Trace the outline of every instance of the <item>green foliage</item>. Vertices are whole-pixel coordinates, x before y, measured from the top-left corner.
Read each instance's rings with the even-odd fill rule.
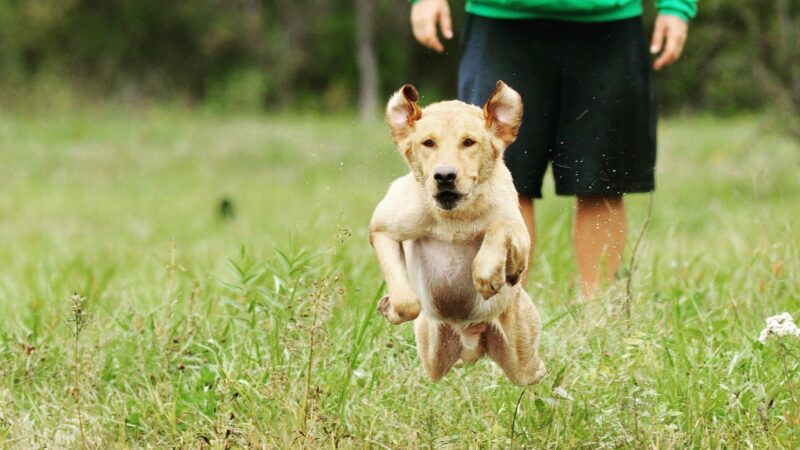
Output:
[[[550,371],[542,384],[521,391],[488,361],[452,371],[441,383],[429,383],[419,366],[410,325],[390,326],[374,310],[384,286],[365,233],[369,215],[393,177],[406,171],[384,128],[355,126],[351,117],[234,117],[158,110],[129,113],[107,110],[66,115],[1,115],[0,175],[7,193],[0,198],[3,269],[0,280],[0,448],[73,448],[81,445],[73,391],[75,361],[80,361],[79,395],[88,448],[153,447],[391,447],[508,447],[511,442],[522,448],[738,448],[798,448],[800,407],[791,394],[800,362],[756,341],[766,317],[785,311],[800,316],[797,144],[762,128],[758,119],[672,119],[662,123],[659,190],[635,275],[630,332],[615,293],[598,304],[576,305],[570,235],[572,200],[550,196],[538,204],[539,244],[528,288],[543,317],[542,354]],[[82,331],[76,360],[67,298],[74,291],[85,297],[90,321]],[[647,197],[631,195],[627,203],[632,231],[641,223]],[[220,197],[236,203],[236,217],[223,221],[218,217]]]
[[[222,79],[210,81],[205,103],[213,109],[231,112],[236,111],[241,112],[245,111],[256,112],[264,107],[264,101],[269,90],[269,80],[264,72],[256,68],[250,68],[229,73]]]
[[[175,2],[152,0],[0,0],[0,94],[12,103],[28,105],[32,96],[43,95],[42,106],[73,101],[71,97],[120,98],[136,104],[142,100],[203,101],[220,110],[284,109],[291,108],[319,112],[353,110],[359,81],[355,55],[355,15],[352,2],[321,0],[194,0]],[[800,27],[800,6],[790,1],[709,0],[700,5],[700,15],[692,22],[685,54],[679,63],[656,75],[660,102],[664,111],[692,109],[725,113],[768,108],[799,115],[800,58],[797,31]],[[459,39],[447,42],[447,54],[438,55],[424,49],[410,35],[408,2],[379,2],[375,12],[376,30],[375,50],[379,61],[381,90],[385,96],[404,83],[413,81],[430,101],[455,95]],[[458,36],[463,18],[463,2],[453,1],[452,6]],[[646,23],[653,23],[652,2],[646,1]]]
[[[657,74],[660,102],[667,110],[686,109],[707,109],[715,112],[730,114],[741,110],[776,109],[779,113],[797,115],[800,107],[800,33],[800,5],[796,2],[778,0],[761,2],[720,0],[709,0],[700,4],[700,14],[690,23],[689,37],[684,54],[680,61],[662,73]]]

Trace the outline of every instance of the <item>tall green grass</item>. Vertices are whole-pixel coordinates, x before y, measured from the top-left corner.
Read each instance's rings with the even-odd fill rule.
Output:
[[[600,304],[577,305],[570,237],[572,199],[549,196],[537,205],[540,241],[527,287],[544,320],[541,352],[550,372],[540,385],[523,389],[513,385],[487,360],[453,371],[437,385],[426,380],[417,361],[411,325],[391,326],[374,312],[384,286],[365,233],[369,215],[392,179],[406,171],[383,126],[361,126],[346,117],[224,117],[181,111],[88,111],[66,116],[0,116],[0,448],[246,447],[503,448],[799,448],[800,427],[798,342],[763,345],[756,340],[767,316],[787,311],[800,320],[800,232],[800,147],[763,127],[758,119],[677,118],[663,122],[660,132],[658,185],[651,222],[643,239],[634,276],[630,327],[615,289]],[[647,196],[628,198],[630,228],[634,234],[644,218]],[[74,333],[73,292],[85,298],[86,323],[78,337]]]

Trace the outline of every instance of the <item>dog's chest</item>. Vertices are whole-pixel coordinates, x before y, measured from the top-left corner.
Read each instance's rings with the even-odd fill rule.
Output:
[[[445,241],[433,238],[426,238],[409,241],[404,246],[406,253],[408,272],[416,291],[426,310],[435,317],[442,320],[469,321],[475,313],[475,305],[478,295],[473,285],[471,270],[472,262],[480,247],[482,239],[478,238],[468,241]]]

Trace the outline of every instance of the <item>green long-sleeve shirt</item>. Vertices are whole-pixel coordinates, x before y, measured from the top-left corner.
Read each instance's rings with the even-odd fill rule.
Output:
[[[515,19],[545,19],[584,22],[601,22],[625,19],[642,15],[642,0],[466,0],[466,11],[473,14],[492,18]],[[655,0],[659,13],[673,15],[685,20],[692,18],[697,14],[697,0]]]

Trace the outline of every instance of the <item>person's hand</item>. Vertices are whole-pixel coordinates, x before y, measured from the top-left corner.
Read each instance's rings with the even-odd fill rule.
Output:
[[[659,70],[671,64],[679,58],[682,52],[687,36],[688,30],[688,26],[687,22],[676,16],[665,14],[659,14],[656,19],[650,49],[651,54],[661,53],[659,57],[654,61],[653,68]]]
[[[444,47],[438,37],[437,30],[437,24],[438,24],[442,34],[446,39],[451,39],[453,35],[451,18],[449,6],[447,0],[420,0],[412,5],[410,18],[414,36],[420,43],[440,53],[444,51]]]

